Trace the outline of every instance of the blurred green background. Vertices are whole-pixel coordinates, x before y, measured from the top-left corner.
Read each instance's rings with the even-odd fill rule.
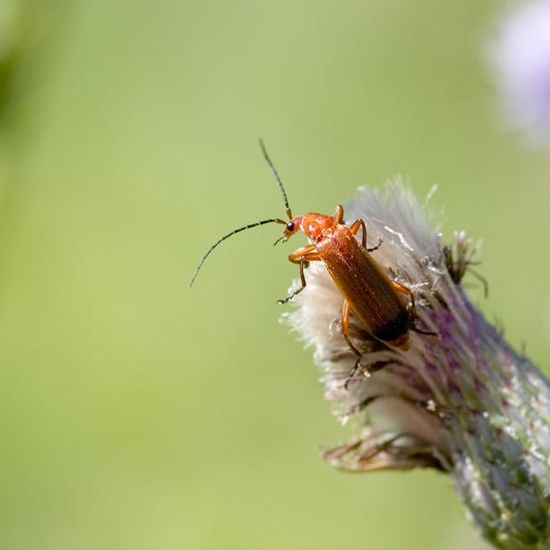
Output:
[[[256,144],[262,134],[286,183],[293,210],[331,211],[361,184],[377,185],[400,173],[422,198],[437,183],[436,207],[445,207],[441,225],[448,236],[457,227],[484,239],[481,272],[491,281],[488,301],[474,284],[472,294],[490,319],[500,320],[514,346],[526,345],[528,354],[542,367],[549,362],[550,305],[548,244],[550,195],[548,158],[540,151],[529,151],[499,122],[493,88],[481,54],[500,2],[327,1],[138,1],[23,2],[2,0],[0,11],[1,51],[0,218],[0,549],[335,549],[465,549],[478,544],[448,477],[427,471],[349,475],[334,470],[319,459],[319,446],[337,444],[349,435],[329,413],[311,356],[278,321],[282,309],[274,301],[284,295],[296,271],[285,259],[290,247],[271,247],[280,230],[268,226],[229,241],[212,256],[192,291],[186,285],[205,247],[226,231],[255,220],[284,214],[278,190]]]

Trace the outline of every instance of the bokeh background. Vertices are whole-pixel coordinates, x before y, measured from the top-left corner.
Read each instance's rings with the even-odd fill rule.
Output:
[[[276,303],[297,273],[285,259],[291,247],[271,247],[280,230],[269,225],[229,241],[212,256],[192,291],[186,285],[205,247],[226,231],[255,220],[285,214],[278,190],[256,144],[263,135],[283,177],[294,211],[331,211],[361,184],[378,185],[400,173],[422,198],[438,183],[433,202],[446,235],[463,228],[484,240],[481,271],[491,284],[487,301],[473,278],[471,294],[489,318],[505,327],[510,340],[544,368],[550,357],[549,165],[547,151],[530,149],[501,122],[483,52],[502,2],[465,0],[461,2],[367,0],[362,2],[214,0],[104,0],[65,2],[0,1],[0,547],[7,550],[154,549],[459,549],[480,547],[448,477],[427,471],[351,475],[336,471],[319,459],[319,448],[341,442],[349,435],[329,413],[310,354],[278,321],[282,309]]]

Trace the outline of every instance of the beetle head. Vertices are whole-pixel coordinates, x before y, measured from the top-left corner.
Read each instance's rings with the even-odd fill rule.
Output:
[[[286,224],[284,231],[284,239],[287,240],[301,229],[301,224],[304,216],[295,216],[289,220]]]
[[[304,216],[299,216],[291,217],[290,211],[286,211],[289,216],[289,220],[286,222],[282,222],[286,225],[282,236],[274,243],[275,245],[282,241],[282,242],[286,242],[289,238],[298,232],[301,228],[301,223]]]

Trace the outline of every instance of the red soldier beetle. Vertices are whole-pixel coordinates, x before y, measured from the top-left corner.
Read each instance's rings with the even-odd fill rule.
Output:
[[[359,368],[362,353],[353,343],[350,336],[350,313],[355,316],[374,340],[393,347],[408,349],[410,329],[426,335],[435,333],[423,331],[414,326],[416,316],[414,295],[410,289],[396,281],[392,280],[371,254],[381,243],[372,248],[367,248],[367,231],[365,221],[359,218],[348,226],[343,223],[344,211],[340,204],[333,216],[316,213],[293,216],[282,181],[266,150],[264,143],[260,140],[262,152],[276,179],[282,195],[288,219],[272,218],[252,223],[234,230],[218,239],[207,251],[200,261],[190,282],[192,286],[203,264],[212,251],[226,239],[239,232],[268,223],[275,223],[286,225],[283,234],[274,244],[287,240],[300,231],[310,239],[311,243],[294,251],[288,256],[289,261],[300,266],[301,286],[286,298],[277,302],[284,304],[306,288],[305,269],[310,262],[322,261],[334,283],[344,298],[341,313],[341,326],[343,335],[350,349],[357,355],[358,359],[347,380],[346,387]],[[361,231],[361,245],[355,236]]]

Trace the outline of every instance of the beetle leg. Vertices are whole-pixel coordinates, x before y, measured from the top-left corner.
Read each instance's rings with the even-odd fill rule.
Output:
[[[408,309],[411,321],[410,331],[411,330],[420,334],[435,336],[439,335],[435,332],[422,330],[415,326],[414,322],[416,318],[416,307],[415,298],[413,292],[407,287],[401,284],[396,281],[391,281],[391,282],[395,289],[408,297],[410,301]]]
[[[414,295],[412,291],[409,288],[394,280],[392,280],[391,283],[394,288],[399,292],[405,295],[409,298],[409,305],[408,307],[411,318],[415,319],[416,315],[416,307]]]
[[[368,251],[366,252],[372,252],[379,248],[383,242],[382,238],[378,237],[378,243],[373,247],[367,248],[367,231],[365,222],[361,219],[357,219],[351,224],[349,228],[354,235],[358,233],[359,229],[363,228],[362,229],[362,236],[361,243],[363,247]]]
[[[362,236],[361,243],[364,249],[365,247],[366,249],[367,235],[366,225],[363,219],[356,219],[349,227],[350,231],[355,235],[358,233],[359,229],[363,228],[362,229]]]
[[[343,220],[344,212],[342,205],[338,205],[334,216],[333,216],[336,225],[341,224]]]
[[[285,304],[289,301],[306,287],[306,283],[304,270],[310,261],[322,261],[315,249],[315,245],[309,245],[298,249],[289,255],[289,261],[300,265],[300,277],[302,286],[285,298],[278,300],[278,304]]]
[[[361,359],[363,354],[355,347],[351,340],[349,333],[349,320],[350,308],[348,300],[344,300],[342,308],[341,316],[341,320],[342,332],[345,340],[348,345],[355,354],[359,356],[348,377],[345,382],[344,387],[347,391],[349,384],[359,369]]]
[[[313,252],[307,254],[302,257],[305,261],[305,267],[308,267],[309,262],[316,261],[323,261],[317,252]],[[295,263],[299,264],[301,262],[296,260],[292,262]]]
[[[288,256],[289,261],[293,263],[300,263],[302,257],[315,251],[316,249],[314,243],[297,249]]]
[[[363,355],[353,344],[350,337],[349,332],[349,322],[350,308],[348,300],[344,300],[341,313],[341,320],[342,332],[345,339],[350,348],[354,351],[354,353],[360,357]]]
[[[372,252],[376,250],[382,245],[383,241],[383,240],[379,235],[378,240],[377,244],[374,247],[366,248],[367,252]]]
[[[407,296],[409,299],[408,312],[413,323],[416,318],[416,305],[415,298],[413,292],[409,288],[394,280],[391,281],[393,287],[399,292]]]
[[[292,263],[300,265],[299,264],[301,263],[302,259],[305,260],[306,265],[308,262],[313,261],[323,261],[317,252],[310,252],[312,253],[303,254],[305,255],[298,259],[289,259]]]
[[[279,299],[278,302],[280,304],[285,304],[289,301],[299,293],[305,289],[306,285],[304,270],[307,264],[307,261],[303,255],[299,260],[290,260],[294,263],[299,263],[300,267],[300,271],[301,287],[294,291],[284,299]]]

